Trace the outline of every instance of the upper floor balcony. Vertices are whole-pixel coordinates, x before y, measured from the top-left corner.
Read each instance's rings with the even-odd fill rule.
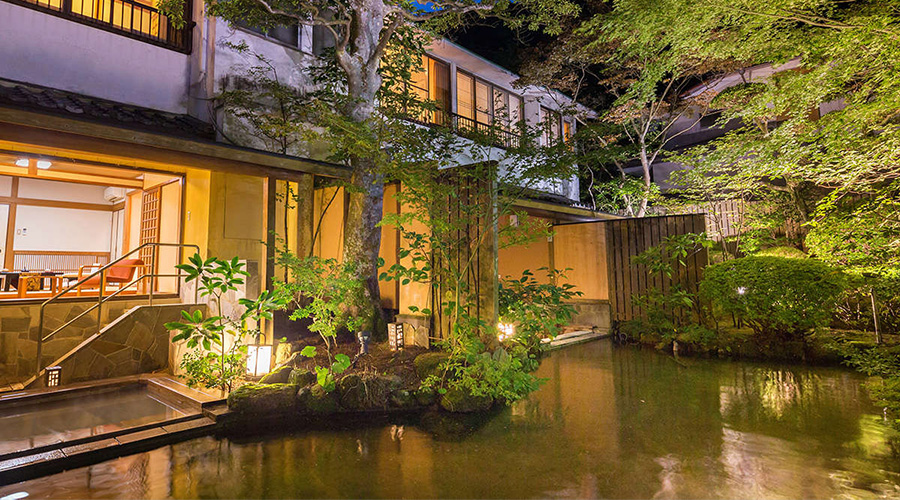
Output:
[[[463,137],[479,138],[499,147],[516,148],[521,146],[525,130],[530,126],[538,131],[541,145],[548,146],[571,139],[574,129],[574,122],[558,111],[533,103],[529,107],[523,96],[487,79],[461,68],[453,60],[444,61],[427,54],[423,59],[421,71],[414,73],[406,88],[419,102],[430,102],[435,109],[415,112],[400,110],[404,117],[421,124],[447,127]]]
[[[191,48],[191,22],[181,28],[176,28],[166,16],[162,15],[156,7],[156,0],[3,0],[8,2],[30,8],[73,21],[188,54]],[[190,20],[190,2],[186,2],[185,9],[186,19]]]

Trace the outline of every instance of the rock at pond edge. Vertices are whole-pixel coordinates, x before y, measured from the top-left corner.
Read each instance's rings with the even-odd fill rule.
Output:
[[[269,373],[262,377],[259,382],[261,384],[282,384],[287,383],[293,368],[289,366],[283,366]]]
[[[237,413],[267,414],[294,411],[296,403],[295,396],[296,387],[288,384],[245,384],[230,393],[227,398],[228,408]]]

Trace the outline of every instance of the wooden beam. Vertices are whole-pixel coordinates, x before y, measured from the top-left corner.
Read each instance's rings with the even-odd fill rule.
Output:
[[[4,257],[4,268],[8,269],[12,269],[14,265],[14,244],[16,217],[16,203],[10,203],[8,211],[7,229],[5,237],[6,246],[5,248],[6,254]],[[13,177],[11,185],[11,197],[15,199],[18,195],[19,179]]]
[[[589,222],[593,221],[621,219],[623,217],[613,214],[598,212],[587,209],[560,205],[539,201],[522,199],[515,202],[513,207],[525,209],[530,214],[551,218],[555,217],[567,221],[578,221]]]
[[[0,203],[6,203],[20,205],[60,208],[99,211],[114,211],[114,205],[109,205],[92,203],[51,200],[25,198],[0,196]]]
[[[297,174],[308,173],[330,177],[344,178],[349,177],[349,168],[321,161],[280,155],[208,141],[186,139],[157,133],[143,132],[81,119],[70,118],[0,106],[0,134],[6,141],[101,154],[113,158],[143,159],[170,166],[180,166],[297,180]]]
[[[143,184],[141,180],[133,180],[89,174],[85,174],[69,172],[56,172],[45,170],[24,169],[20,167],[4,166],[0,164],[0,175],[5,175],[13,177],[19,177],[30,178],[49,181],[66,182],[95,185],[131,188],[140,189]]]

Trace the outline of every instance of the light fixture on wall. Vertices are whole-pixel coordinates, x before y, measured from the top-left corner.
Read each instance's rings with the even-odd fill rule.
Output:
[[[29,165],[29,161],[26,157],[21,159],[17,159],[15,163],[16,166],[23,167],[28,167]]]
[[[256,343],[247,345],[247,375],[254,377],[261,377],[270,371],[273,349],[272,345],[264,344],[260,343],[260,336],[257,336]]]
[[[38,160],[36,163],[37,168],[40,169],[44,170],[49,169],[52,165],[53,164],[49,161],[45,160]]]

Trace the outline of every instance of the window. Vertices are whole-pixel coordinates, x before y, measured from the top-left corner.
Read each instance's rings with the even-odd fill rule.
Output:
[[[542,132],[542,145],[547,146],[551,146],[557,143],[561,138],[561,115],[557,112],[549,109],[542,106],[540,109],[541,116]]]
[[[429,123],[442,125],[448,123],[447,111],[450,106],[450,88],[449,65],[428,56],[423,56],[422,70],[413,74],[409,83],[412,92],[421,102],[430,101],[436,104],[438,110],[425,112],[425,116],[417,117],[419,120]]]
[[[314,55],[321,56],[328,49],[335,47],[335,42],[334,37],[327,27],[322,25],[312,25],[312,40],[311,47]]]
[[[522,118],[522,98],[505,90],[491,85],[465,73],[457,72],[457,112],[459,116],[486,125],[498,125],[506,131],[511,131]]]

